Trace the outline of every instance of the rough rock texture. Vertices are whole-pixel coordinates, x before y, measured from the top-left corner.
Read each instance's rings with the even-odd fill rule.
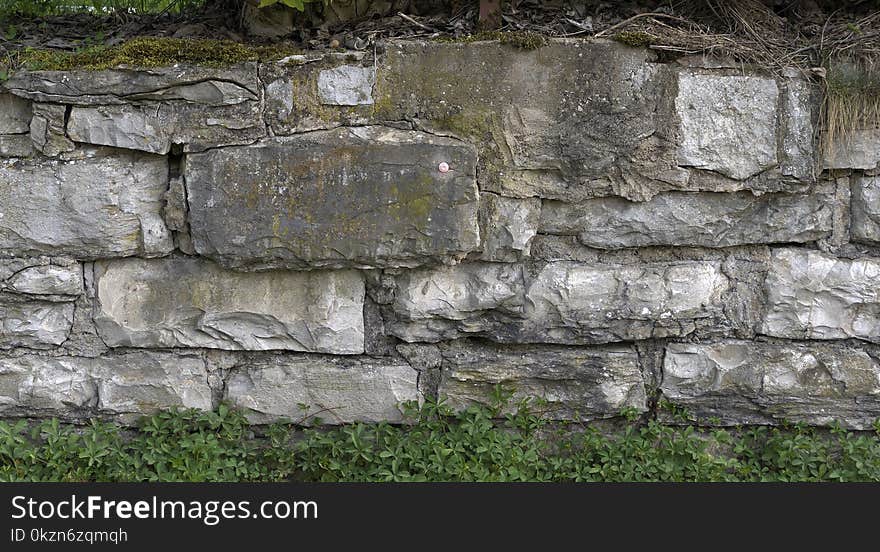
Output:
[[[671,192],[658,195],[646,202],[633,202],[620,198],[601,198],[579,203],[545,201],[541,213],[540,232],[549,234],[576,235],[582,244],[601,249],[671,245],[715,247],[763,243],[808,242],[827,237],[832,233],[833,204],[829,194],[794,195],[774,194],[755,196],[748,192],[731,194],[711,193],[683,193]]]
[[[728,323],[724,314],[725,294],[730,289],[730,281],[722,272],[720,264],[715,262],[655,263],[617,266],[608,264],[586,265],[562,261],[546,265],[538,274],[526,293],[527,340],[534,342],[573,343],[601,343],[688,335],[703,329],[713,332],[725,330]]]
[[[537,233],[541,216],[541,201],[536,198],[520,199],[503,197],[490,193],[484,193],[479,196],[481,201],[480,220],[481,234],[483,238],[482,252],[479,258],[484,261],[515,262],[529,257],[531,241]]]
[[[488,401],[496,383],[512,389],[515,399],[543,398],[555,419],[586,420],[618,416],[623,409],[665,419],[660,398],[685,407],[703,423],[779,423],[782,419],[865,428],[878,415],[877,382],[880,336],[880,218],[878,132],[864,130],[820,155],[818,128],[823,88],[792,69],[768,72],[708,56],[683,56],[601,40],[570,38],[529,50],[493,42],[393,41],[355,52],[327,49],[223,68],[185,66],[58,72],[16,70],[0,89],[0,416],[108,417],[130,423],[140,414],[176,405],[210,409],[224,399],[244,409],[251,420],[403,421],[399,402],[446,395],[455,408]]]
[[[17,134],[13,135],[0,135],[0,157],[26,157],[31,156],[34,150],[34,146],[29,134]]]
[[[321,71],[318,77],[318,93],[323,104],[343,106],[368,105],[373,104],[372,90],[376,77],[376,69],[351,65],[344,65]]]
[[[469,334],[492,335],[514,332],[522,314],[525,296],[522,266],[512,264],[485,263],[471,263],[453,266],[410,271],[394,281],[394,300],[392,309],[395,319],[386,328],[392,334],[408,342],[450,339]]]
[[[868,243],[880,244],[880,177],[864,177],[853,179],[852,194],[852,207],[851,232],[853,240]]]
[[[67,108],[63,105],[37,103],[33,105],[33,115],[30,125],[30,135],[33,147],[45,155],[52,157],[65,153],[74,151],[76,147],[66,134],[65,121],[67,114]]]
[[[364,285],[362,276],[355,271],[244,273],[225,270],[211,262],[187,257],[173,257],[160,260],[131,259],[96,262],[94,267],[97,291],[95,322],[102,339],[109,347],[201,347],[236,350],[263,350],[274,349],[341,354],[358,354],[364,351],[363,307]]]
[[[724,311],[724,297],[731,284],[716,262],[655,263],[635,265],[589,264],[561,261],[547,264],[532,277],[527,278],[521,265],[477,263],[411,272],[397,281],[392,310],[397,319],[387,327],[390,332],[405,341],[437,341],[469,335],[477,335],[504,342],[580,344],[599,343],[688,335],[698,330],[723,331],[728,325]]]
[[[730,425],[747,424],[774,424],[784,421],[802,422],[815,425],[829,425],[837,421],[846,427],[868,430],[880,414],[880,360],[857,347],[794,343],[763,343],[731,341],[711,344],[670,344],[666,351],[661,389],[664,398],[675,405],[683,407],[701,423]]]
[[[362,127],[311,133],[268,141],[248,147],[217,149],[187,157],[185,175],[190,211],[190,224],[195,252],[236,268],[299,268],[361,266],[411,266],[464,254],[480,246],[477,215],[478,197],[475,179],[475,152],[472,146],[456,140],[383,127]],[[451,169],[444,173],[437,168],[444,161]]]
[[[121,105],[146,101],[192,101],[211,107],[226,105],[258,96],[259,85],[256,63],[245,63],[225,68],[216,68],[185,65],[151,68],[147,70],[123,67],[99,71],[17,71],[4,83],[4,87],[13,94],[39,102],[44,102],[82,106],[97,105]]]
[[[816,251],[792,249],[778,249],[773,252],[771,267],[765,283],[767,310],[761,330],[766,335],[796,339],[838,339],[855,338],[880,343],[880,258],[840,259]]]
[[[7,93],[0,92],[0,134],[6,135],[27,133],[29,131],[32,114],[31,106],[30,102]]]
[[[612,346],[588,349],[571,347],[545,346],[520,346],[508,347],[475,343],[460,340],[441,345],[442,371],[439,394],[452,409],[462,409],[474,404],[490,405],[497,385],[513,393],[505,412],[514,411],[523,399],[544,399],[548,403],[537,408],[551,419],[584,421],[593,419],[618,416],[625,409],[633,409],[639,412],[647,411],[646,394],[638,356],[634,348],[627,346]]]
[[[74,309],[73,304],[44,301],[30,301],[0,294],[0,349],[7,349],[19,347],[38,349],[46,349],[62,343],[67,339],[73,322]]]
[[[798,101],[778,102],[779,88],[775,81],[764,77],[690,74],[683,75],[684,89],[677,92],[679,78],[671,66],[657,63],[649,50],[632,48],[611,42],[557,41],[534,51],[520,51],[491,42],[471,44],[390,43],[378,75],[376,106],[379,115],[391,120],[418,120],[422,126],[473,141],[480,149],[481,189],[515,197],[537,197],[574,201],[612,194],[643,201],[664,190],[755,191],[802,191],[813,162],[801,155],[812,146],[792,147],[810,122],[811,112]],[[705,102],[699,103],[699,90],[688,84],[704,80],[717,97],[707,93]],[[747,145],[747,151],[726,147],[732,141]],[[797,120],[781,128],[776,119]],[[684,127],[678,128],[685,111]],[[781,102],[783,114],[775,112]]]
[[[29,266],[18,271],[8,278],[6,284],[10,290],[20,293],[38,295],[61,295],[76,296],[81,294],[84,290],[83,275],[81,266],[75,263],[66,265],[39,265]]]
[[[233,405],[242,408],[253,423],[267,423],[283,419],[308,424],[314,423],[316,416],[331,424],[355,422],[402,421],[401,403],[422,400],[417,387],[417,372],[405,362],[387,359],[355,358],[345,359],[317,356],[284,357],[274,356],[254,360],[242,366],[233,368],[226,385],[224,399]]]
[[[874,170],[880,163],[880,129],[864,129],[862,130],[853,130],[848,133],[846,138],[835,143],[826,148],[823,164],[825,169],[857,169]]]
[[[744,180],[777,164],[777,131],[776,110],[779,92],[776,82],[772,79],[746,76],[725,76],[682,73],[678,79],[678,94],[675,100],[676,111],[681,123],[682,140],[678,150],[679,165],[717,172],[737,180]]]
[[[167,186],[168,168],[166,159],[158,156],[128,153],[117,150],[84,150],[72,161],[42,163],[36,160],[18,160],[0,161],[0,202],[4,207],[0,223],[0,255],[36,255],[41,254],[68,255],[84,259],[137,255],[153,256],[167,254],[172,248],[171,236],[161,218],[161,197]]]
[[[210,409],[214,406],[211,389],[208,385],[205,361],[193,354],[146,352],[133,352],[96,358],[68,357],[50,357],[31,355],[0,358],[0,414],[7,416],[82,418],[94,416],[113,416],[131,422],[143,415],[174,407]]]

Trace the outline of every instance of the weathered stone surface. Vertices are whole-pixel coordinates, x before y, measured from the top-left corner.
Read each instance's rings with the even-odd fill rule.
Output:
[[[30,102],[7,93],[0,92],[0,134],[22,134],[28,132],[30,127],[30,120],[32,115]]]
[[[69,357],[46,357],[30,355],[0,359],[0,415],[10,416],[81,418],[97,415],[110,415],[120,417],[125,421],[133,421],[141,415],[175,407],[211,409],[213,405],[212,392],[207,383],[207,373],[204,361],[196,355],[186,354],[134,352],[95,358]]]
[[[365,67],[353,65],[343,65],[321,71],[318,77],[318,93],[323,104],[344,106],[369,105],[374,103],[372,93],[376,78],[376,71],[374,67]]]
[[[72,108],[67,128],[69,136],[75,141],[137,150],[166,155],[174,144],[182,144],[184,152],[197,152],[212,147],[251,143],[267,134],[260,118],[260,105],[253,93],[244,91],[252,97],[233,103],[223,103],[219,105],[207,105],[193,101],[177,102],[150,102],[143,104],[115,105]],[[237,95],[241,90],[232,91]]]
[[[575,204],[545,200],[542,210],[540,232],[549,234],[576,235],[582,244],[601,249],[611,249],[665,245],[681,245],[724,247],[754,243],[797,242],[814,241],[831,235],[833,208],[830,194],[791,195],[785,194],[766,194],[758,197],[748,192],[731,194],[670,192],[657,195],[648,202],[633,202],[620,198],[601,198]]]
[[[192,238],[196,252],[233,268],[303,268],[359,266],[412,266],[461,256],[479,247],[478,196],[475,180],[475,153],[473,147],[457,140],[381,127],[361,127],[324,131],[271,140],[253,146],[221,148],[187,157],[185,172]],[[437,169],[442,161],[452,168],[444,174]]]
[[[495,385],[514,393],[506,411],[515,411],[521,399],[544,399],[548,403],[538,408],[550,419],[583,421],[618,416],[623,409],[647,410],[645,387],[635,349],[628,346],[614,346],[591,348],[582,348],[551,346],[509,346],[483,345],[462,340],[440,345],[443,361],[439,397],[445,397],[449,406],[455,409],[462,409],[474,404],[491,404]]]
[[[872,170],[880,166],[880,129],[854,129],[847,132],[846,136],[836,138],[833,143],[829,144],[825,147],[823,164],[825,169],[855,169]]]
[[[851,202],[851,224],[850,229],[853,240],[868,243],[880,243],[880,177],[858,177],[853,179]]]
[[[880,361],[859,348],[810,344],[788,343],[783,344],[731,341],[712,344],[670,344],[665,355],[663,380],[661,390],[665,399],[678,406],[684,407],[698,422],[706,424],[772,424],[787,420],[817,425],[828,425],[838,422],[847,427],[858,429],[870,429],[871,425],[880,415]]]
[[[680,165],[718,172],[733,179],[742,180],[774,166],[777,162],[777,128],[776,113],[779,91],[775,80],[757,77],[693,74],[684,71],[678,77],[678,94],[675,100],[676,111],[681,123],[682,140],[678,152]]]
[[[469,335],[480,336],[503,342],[578,344],[600,343],[688,335],[700,329],[722,333],[732,325],[724,313],[725,296],[732,284],[723,273],[719,262],[644,263],[627,265],[559,261],[546,264],[534,277],[527,277],[520,265],[476,263],[410,272],[397,279],[392,309],[394,320],[386,326],[392,334],[408,342],[423,341],[433,342]]]
[[[20,298],[0,294],[0,349],[20,347],[39,349],[48,349],[63,343],[69,334],[73,323],[74,306],[70,303],[24,300]]]
[[[130,259],[95,262],[97,297],[94,319],[102,339],[111,347],[201,347],[237,350],[258,350],[279,349],[340,354],[358,354],[364,351],[363,307],[364,299],[364,278],[356,271],[339,271],[242,273],[224,269],[208,261],[185,257],[172,257],[159,260]]]
[[[225,68],[219,68],[179,65],[141,70],[134,68],[120,68],[97,71],[16,71],[4,85],[12,94],[37,101],[81,106],[96,105],[119,105],[144,101],[186,101],[211,106],[218,106],[235,104],[258,97],[260,86],[255,63],[246,63]]]
[[[36,265],[25,268],[11,276],[6,283],[11,290],[21,293],[39,295],[60,295],[77,296],[83,292],[83,276],[82,269],[79,264],[71,264],[67,265]]]
[[[782,133],[782,155],[780,161],[781,175],[793,177],[800,180],[810,180],[816,171],[816,152],[814,134],[814,122],[818,117],[818,107],[821,103],[821,93],[816,85],[805,80],[796,71],[787,73],[782,94],[782,103],[779,121]]]
[[[37,255],[42,254],[65,255],[86,259],[135,255],[153,256],[167,254],[172,248],[171,236],[161,218],[161,198],[167,186],[168,172],[167,160],[158,156],[128,153],[116,150],[87,150],[70,162],[0,161],[0,205],[4,206],[0,224],[0,255]]]
[[[880,343],[880,258],[863,258],[854,260],[840,259],[816,251],[796,249],[773,250],[771,265],[765,284],[767,308],[761,331],[766,335],[798,339],[836,339],[857,338]]]
[[[374,67],[363,67],[365,52],[351,51],[344,52],[324,51],[289,56],[276,63],[263,65],[260,70],[261,81],[265,83],[265,121],[275,135],[287,135],[342,126],[361,125],[390,119],[373,117],[374,109],[373,91],[376,83],[376,71]],[[341,71],[349,78],[340,78],[340,67],[350,67]]]
[[[493,263],[468,263],[454,266],[409,271],[397,279],[392,309],[396,319],[386,326],[390,333],[408,342],[423,341],[438,341],[470,334],[482,335],[505,331],[522,312],[525,292],[522,267],[518,265]]]
[[[534,198],[522,199],[508,198],[489,193],[481,194],[480,218],[481,234],[483,238],[482,253],[479,258],[484,261],[513,262],[529,257],[531,241],[537,233],[541,214],[541,200]]]
[[[545,265],[530,285],[526,294],[525,315],[529,319],[523,339],[534,342],[569,343],[600,343],[690,335],[703,326],[715,331],[724,331],[729,324],[724,313],[725,295],[732,283],[722,272],[719,262],[703,261],[625,265],[599,264],[590,265],[561,261]]]
[[[65,127],[66,105],[42,104],[33,104],[33,115],[30,125],[30,135],[33,146],[47,156],[54,157],[64,153],[74,151],[75,145],[67,136]]]
[[[314,422],[313,416],[318,416],[326,423],[333,424],[355,422],[402,421],[401,403],[422,400],[417,385],[417,372],[405,362],[391,359],[341,358],[314,356],[275,356],[255,360],[232,370],[225,388],[225,400],[235,406],[243,409],[252,423],[268,423],[282,419],[308,424]],[[298,405],[307,405],[308,409],[303,409]]]
[[[801,191],[809,185],[811,165],[805,154],[812,146],[812,135],[807,144],[799,144],[812,113],[796,100],[782,102],[776,81],[755,76],[727,77],[728,69],[705,75],[670,65],[656,63],[650,50],[601,41],[557,40],[534,51],[519,51],[494,42],[467,44],[396,42],[388,46],[377,75],[375,116],[385,120],[415,120],[420,126],[469,140],[479,147],[481,189],[512,197],[535,197],[573,201],[615,195],[642,201],[662,191]],[[675,100],[678,73],[683,73],[684,88],[678,101],[680,109],[687,112],[684,133],[678,131],[680,118]],[[709,88],[728,95],[715,104],[716,97],[688,84],[706,78]],[[777,129],[777,104],[785,110],[786,124]],[[745,145],[741,151],[732,147],[731,140]],[[696,101],[691,111],[689,99]]]
[[[33,154],[34,146],[29,134],[16,134],[14,135],[0,135],[0,157],[27,157]]]

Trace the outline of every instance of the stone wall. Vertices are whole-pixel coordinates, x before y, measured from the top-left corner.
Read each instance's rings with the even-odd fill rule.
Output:
[[[683,407],[701,424],[772,424],[787,420],[868,428],[880,409],[880,132],[862,131],[822,160],[816,148],[819,90],[796,73],[776,75],[716,59],[688,58],[662,62],[650,51],[612,43],[570,40],[526,52],[495,43],[391,42],[375,52],[311,53],[221,69],[182,66],[85,72],[18,72],[4,83],[0,100],[0,417],[114,418],[128,424],[143,413],[176,406],[208,409],[225,400],[244,409],[255,424],[316,413],[330,423],[402,419],[398,404],[440,394],[455,408],[488,401],[496,384],[507,386],[519,397],[542,397],[552,418],[584,420],[617,417],[623,409],[668,417],[664,402]]]

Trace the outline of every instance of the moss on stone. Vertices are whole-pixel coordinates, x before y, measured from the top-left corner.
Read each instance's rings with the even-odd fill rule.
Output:
[[[130,40],[117,46],[96,46],[73,52],[54,50],[25,50],[18,59],[18,65],[31,70],[102,70],[120,66],[139,67],[151,67],[168,66],[180,63],[211,67],[221,67],[249,61],[271,60],[301,52],[301,50],[285,44],[266,46],[251,46],[232,41],[183,39],[156,37],[143,37]]]
[[[439,40],[444,42],[467,43],[490,41],[497,41],[502,44],[511,46],[525,50],[534,50],[540,48],[548,43],[548,38],[538,33],[531,32],[511,31],[513,32],[490,31],[488,32],[482,32],[463,37],[449,39],[445,38]]]
[[[624,31],[616,33],[612,37],[612,39],[620,43],[634,47],[647,47],[656,42],[656,39],[651,35],[643,31]]]

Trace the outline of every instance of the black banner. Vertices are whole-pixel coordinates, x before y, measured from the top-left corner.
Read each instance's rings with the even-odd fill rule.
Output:
[[[666,539],[677,540],[707,529],[724,533],[724,542],[755,537],[755,532],[776,531],[784,533],[789,543],[800,538],[815,543],[817,530],[840,538],[853,533],[852,528],[873,526],[876,515],[872,505],[880,493],[877,485],[563,484],[186,484],[0,484],[1,550],[99,545],[135,549],[145,546],[194,546],[222,550],[282,543],[322,545],[332,550],[340,543],[359,543],[370,548],[384,542],[392,550],[416,547],[413,536],[421,542],[444,542],[457,548],[465,535],[497,544],[539,539],[543,544],[604,537],[623,539],[630,545]]]

